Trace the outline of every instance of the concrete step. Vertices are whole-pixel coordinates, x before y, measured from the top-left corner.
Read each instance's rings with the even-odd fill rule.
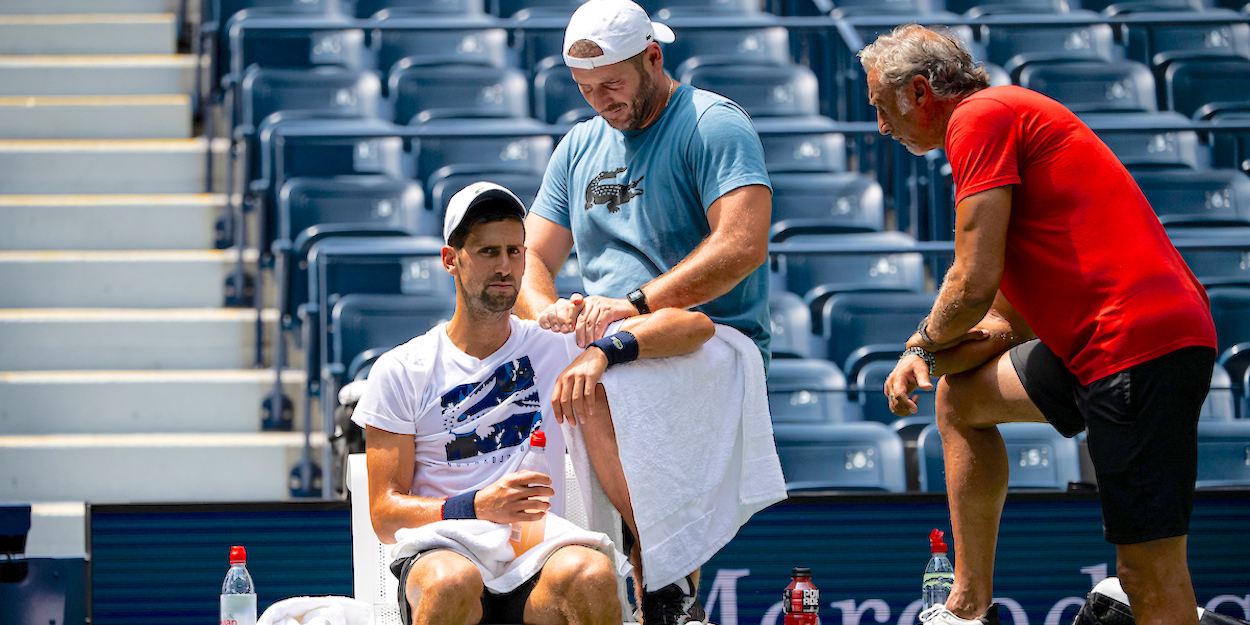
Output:
[[[188,94],[167,95],[93,96],[52,96],[0,97],[0,139],[185,139],[191,137],[191,103]]]
[[[261,407],[274,382],[273,370],[243,370],[199,371],[68,371],[0,372],[0,435],[151,433],[229,432],[242,433],[259,431],[263,415]],[[283,387],[295,410],[296,428],[302,427],[304,371],[287,369],[283,374]],[[320,418],[314,418],[313,429],[320,431]]]
[[[127,251],[0,251],[0,309],[45,308],[208,308],[222,306],[225,300],[225,279],[236,266],[237,251],[225,250]],[[244,254],[246,267],[255,267],[256,254],[253,249]]]
[[[301,433],[195,434],[149,434],[0,436],[0,471],[6,478],[0,481],[0,500],[34,502],[79,501],[104,502],[267,501],[289,499],[288,477],[292,468],[301,457],[305,439]],[[318,458],[325,436],[316,434],[314,458]]]
[[[0,5],[0,13],[11,15],[24,14],[75,14],[98,13],[165,13],[172,12],[177,8],[178,0],[96,0],[5,0]]]
[[[176,28],[174,15],[170,13],[136,14],[86,14],[38,15],[0,15],[0,54],[10,55],[95,54],[171,54],[175,52]]]
[[[190,139],[96,140],[0,140],[0,194],[72,194],[199,193],[203,191],[207,140],[202,138]],[[225,158],[228,142],[222,138],[212,144],[218,165],[214,172],[224,181]],[[223,188],[220,180],[214,188]]]
[[[99,95],[188,94],[193,92],[195,59],[190,55],[159,55],[36,55],[0,56],[0,96],[63,95]]]
[[[25,556],[35,558],[51,558],[84,557],[86,553],[86,544],[85,501],[53,502],[31,504],[31,527],[27,537]]]
[[[226,196],[203,194],[168,194],[158,195],[0,195],[0,250],[182,250],[213,249],[216,221],[222,212]]]
[[[159,370],[245,369],[253,366],[255,311],[249,309],[127,310],[86,309],[0,310],[0,371]],[[263,313],[266,353],[277,317],[276,310],[268,309]]]

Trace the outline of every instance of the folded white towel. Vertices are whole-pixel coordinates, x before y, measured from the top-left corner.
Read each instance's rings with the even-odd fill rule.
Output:
[[[371,607],[366,603],[349,597],[331,596],[303,596],[284,599],[273,604],[258,618],[257,625],[369,625],[371,618]]]
[[[397,543],[390,551],[392,558],[397,559],[437,549],[447,549],[463,555],[477,566],[488,589],[497,593],[510,592],[535,575],[555,551],[568,545],[582,545],[598,550],[611,558],[620,576],[628,575],[630,569],[626,556],[615,549],[608,535],[586,530],[554,514],[548,514],[545,529],[545,540],[516,558],[509,541],[510,526],[483,520],[456,520],[440,521],[417,528],[406,528],[396,532]]]
[[[611,368],[602,379],[609,399],[622,466],[629,489],[642,552],[644,587],[655,590],[678,580],[710,559],[754,513],[786,497],[785,485],[772,434],[762,358],[753,341],[732,327],[718,325],[715,336],[692,354],[668,358],[641,360]]]

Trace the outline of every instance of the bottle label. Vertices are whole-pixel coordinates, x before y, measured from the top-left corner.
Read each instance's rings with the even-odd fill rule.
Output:
[[[790,612],[817,612],[820,604],[819,595],[819,589],[805,589],[792,591],[791,589],[784,590],[784,600]]]
[[[220,596],[220,625],[255,625],[257,620],[256,594],[226,594]]]

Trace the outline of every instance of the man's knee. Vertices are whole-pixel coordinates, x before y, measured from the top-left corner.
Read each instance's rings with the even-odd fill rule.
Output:
[[[421,600],[440,602],[459,602],[475,600],[480,597],[484,587],[480,572],[473,563],[456,554],[440,554],[427,555],[416,562],[409,573],[406,590],[410,603],[415,607]]]
[[[970,400],[976,394],[978,381],[974,371],[945,375],[938,381],[935,392],[935,403],[937,420],[948,425],[963,425],[973,410],[973,406]]]
[[[541,579],[550,585],[557,596],[576,597],[610,597],[615,600],[617,593],[617,576],[611,561],[605,554],[591,548],[579,546],[570,546],[558,550],[543,567]]]

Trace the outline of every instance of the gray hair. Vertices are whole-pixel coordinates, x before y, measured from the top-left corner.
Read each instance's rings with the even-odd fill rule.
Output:
[[[866,74],[874,69],[879,71],[882,85],[897,91],[918,75],[926,77],[936,97],[946,99],[964,96],[990,85],[988,74],[979,64],[975,63],[963,42],[945,29],[933,30],[913,23],[899,26],[887,35],[882,35],[858,53]]]

